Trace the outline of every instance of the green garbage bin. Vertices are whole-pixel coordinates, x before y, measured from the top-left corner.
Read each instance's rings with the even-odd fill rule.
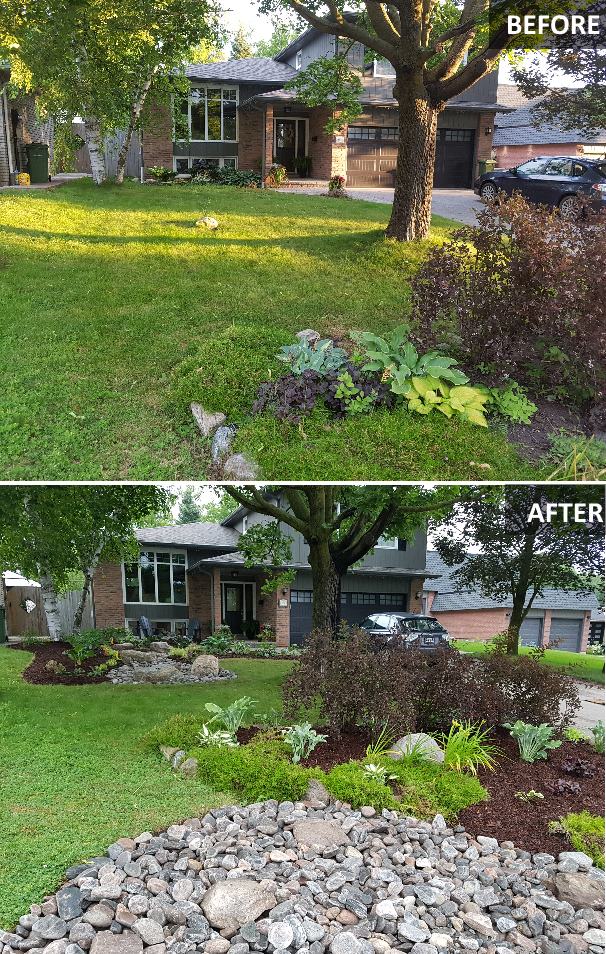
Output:
[[[48,145],[44,143],[33,143],[26,146],[28,162],[28,171],[30,175],[30,180],[32,184],[39,184],[48,182],[49,175],[48,170],[49,160],[48,162],[49,149]]]
[[[6,633],[5,616],[5,612],[3,607],[0,607],[0,644],[7,641]]]
[[[496,166],[496,161],[492,159],[485,159],[479,161],[479,174],[480,176],[488,172],[492,172]]]

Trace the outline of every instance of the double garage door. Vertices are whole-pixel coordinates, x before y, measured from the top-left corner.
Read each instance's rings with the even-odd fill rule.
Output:
[[[398,127],[364,126],[349,126],[348,131],[348,149],[347,184],[352,187],[393,187],[394,183],[398,144]],[[470,188],[472,184],[475,134],[473,129],[452,129],[438,128],[434,174],[434,186],[440,188]]]
[[[583,622],[582,619],[574,619],[558,617],[552,617],[549,638],[549,649],[577,652],[580,650]],[[543,618],[527,618],[522,625],[520,631],[521,645],[526,646],[540,646],[543,629]]]
[[[407,594],[363,593],[348,593],[343,592],[341,598],[341,618],[353,624],[362,622],[368,615],[383,612],[407,611]],[[312,590],[291,590],[290,635],[291,644],[301,645],[312,628]]]

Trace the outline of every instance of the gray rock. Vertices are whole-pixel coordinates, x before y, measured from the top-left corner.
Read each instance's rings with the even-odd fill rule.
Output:
[[[44,947],[44,954],[65,954],[69,946],[75,947],[77,945],[69,945],[67,938],[62,938],[51,942]]]
[[[194,658],[191,669],[195,673],[204,676],[216,676],[220,670],[219,661],[216,656],[209,654],[200,654]]]
[[[237,430],[235,425],[223,425],[218,428],[214,434],[211,446],[211,456],[213,461],[216,462],[222,458],[226,457],[233,442]]]
[[[442,763],[444,760],[444,753],[436,741],[430,736],[425,733],[411,733],[399,739],[393,746],[390,756],[398,761],[404,755],[410,754],[414,750],[422,751],[425,758],[431,761]]]
[[[220,426],[225,422],[226,418],[225,414],[218,412],[208,412],[199,403],[192,403],[190,406],[193,417],[197,425],[199,430],[203,437],[210,437],[216,430]]]
[[[165,641],[152,641],[149,645],[150,650],[161,653],[168,653],[171,648],[171,644]]]
[[[606,943],[606,934],[605,930],[591,929],[583,934],[583,939],[593,946],[601,947],[605,947]]]
[[[438,948],[432,944],[428,943],[418,942],[413,945],[411,952],[411,954],[438,954]]]
[[[219,227],[219,223],[217,219],[211,216],[204,216],[196,221],[196,226],[202,226],[206,228],[211,231],[216,231]]]
[[[70,929],[69,936],[69,941],[86,951],[90,948],[93,939],[95,935],[95,930],[92,924],[85,921],[78,922]]]
[[[558,857],[559,862],[570,861],[578,865],[581,870],[587,870],[592,867],[593,863],[591,858],[586,854],[582,852],[561,852]]]
[[[302,344],[306,344],[312,347],[321,339],[321,335],[316,330],[308,328],[296,333],[296,336]]]
[[[604,885],[583,873],[574,873],[558,872],[554,880],[556,897],[560,900],[567,902],[577,909],[586,907],[603,909],[604,905]]]
[[[275,906],[275,895],[265,886],[250,879],[243,878],[219,881],[206,892],[200,903],[204,914],[212,926],[220,930],[234,927],[238,928],[247,923],[258,920],[264,913]]]
[[[331,795],[322,783],[315,779],[310,779],[307,788],[305,796],[305,800],[315,805],[328,805],[331,801]]]
[[[294,940],[294,933],[292,928],[286,921],[275,921],[270,925],[267,936],[269,942],[274,948],[285,949],[290,947]]]
[[[498,931],[505,934],[512,930],[516,929],[516,924],[517,922],[510,918],[504,916],[496,919],[496,926]]]
[[[352,931],[343,931],[335,936],[330,946],[331,954],[362,954],[363,948],[360,940]]]
[[[37,919],[32,926],[32,930],[41,937],[46,940],[56,940],[62,938],[66,935],[68,930],[66,922],[62,918],[58,917],[54,914],[50,914]]]
[[[305,819],[295,822],[293,828],[293,834],[296,841],[299,845],[315,846],[325,848],[351,844],[350,840],[341,827],[335,821],[319,819]]]
[[[197,774],[198,766],[198,760],[193,757],[189,757],[182,762],[179,766],[179,771],[181,775],[188,777],[193,777]]]
[[[79,888],[74,886],[66,886],[59,889],[56,894],[57,904],[57,909],[59,917],[67,921],[71,920],[82,915],[82,911],[81,900],[82,896]]]
[[[423,923],[417,918],[410,916],[398,922],[397,929],[399,937],[412,942],[420,943],[428,940],[431,933]]]
[[[175,677],[179,675],[179,671],[175,665],[166,664],[166,665],[155,667],[143,667],[136,670],[136,678],[138,682],[154,684],[167,683],[172,681]]]
[[[495,933],[491,918],[487,915],[476,912],[461,912],[461,919],[473,930],[485,937],[494,937]]]
[[[78,944],[72,943],[67,945],[65,949],[65,954],[84,954],[84,951]],[[58,942],[52,942],[55,943],[60,943]]]
[[[152,945],[164,942],[164,933],[161,925],[155,920],[150,917],[146,918],[140,918],[133,924],[133,930],[142,940],[147,945]],[[96,952],[91,953],[96,954]]]
[[[243,453],[237,453],[226,458],[223,464],[223,478],[234,480],[253,480],[260,477],[259,466]]]
[[[142,954],[143,948],[143,940],[139,935],[131,931],[126,930],[119,934],[109,931],[102,931],[96,934],[90,950],[90,954]]]

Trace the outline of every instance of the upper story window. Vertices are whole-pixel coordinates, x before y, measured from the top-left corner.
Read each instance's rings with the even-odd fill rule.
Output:
[[[246,514],[242,519],[242,533],[246,533],[246,532],[248,528],[248,517]]]
[[[130,603],[174,604],[187,605],[186,564],[186,552],[145,550],[141,552],[138,562],[124,564],[124,590],[125,602]]]
[[[188,101],[183,103],[183,113],[186,118],[189,131],[189,136],[192,141],[237,141],[237,117],[238,91],[236,87],[209,86],[198,86],[192,88]]]
[[[391,77],[395,76],[395,70],[392,64],[386,58],[375,58],[373,74],[376,77]]]
[[[387,549],[399,549],[399,542],[397,536],[396,538],[380,537],[376,544],[376,548]]]
[[[298,50],[296,53],[295,60],[295,69],[300,70],[302,66],[302,50]]]

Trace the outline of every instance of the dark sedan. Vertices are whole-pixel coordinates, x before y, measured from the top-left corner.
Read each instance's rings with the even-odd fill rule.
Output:
[[[446,629],[433,617],[419,614],[405,613],[371,614],[360,624],[362,629],[366,630],[378,645],[407,647],[412,646],[425,650],[448,646],[450,641],[450,637]]]
[[[520,193],[530,201],[558,209],[564,218],[576,218],[582,206],[583,195],[593,210],[598,211],[606,209],[606,160],[597,161],[564,156],[560,157],[536,157],[512,169],[497,169],[480,176],[474,184],[474,191],[487,201],[494,201],[501,190],[508,195]]]

